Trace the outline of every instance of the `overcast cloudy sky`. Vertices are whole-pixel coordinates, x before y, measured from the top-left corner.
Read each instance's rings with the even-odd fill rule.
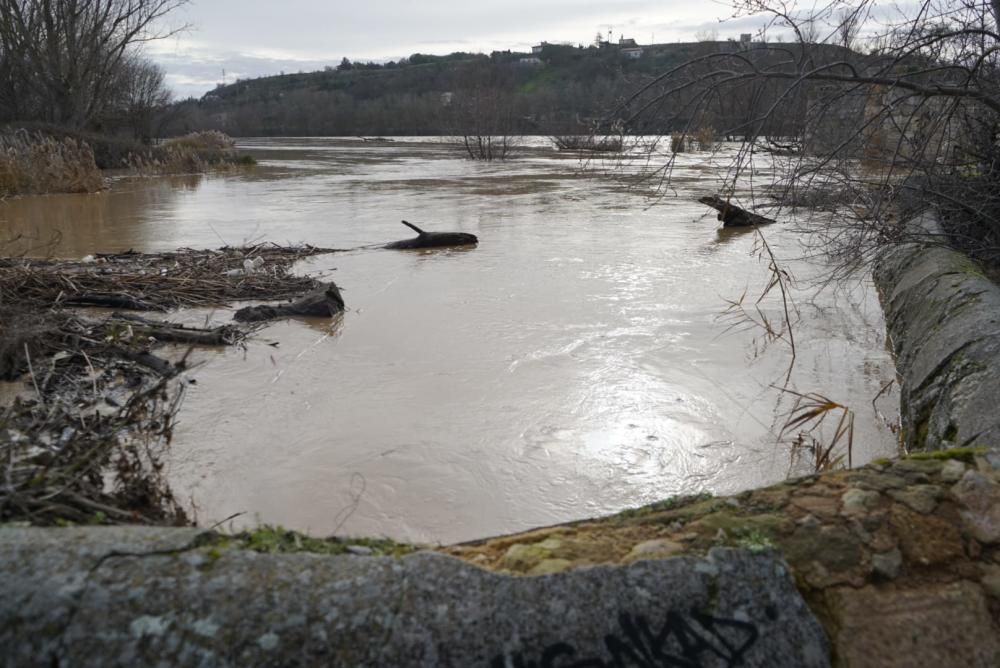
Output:
[[[194,0],[169,18],[172,25],[188,24],[190,28],[174,37],[150,44],[147,53],[167,71],[168,82],[177,97],[200,96],[224,80],[228,81],[284,72],[311,71],[338,64],[341,59],[387,61],[417,53],[442,54],[458,51],[528,50],[541,41],[590,44],[598,31],[635,38],[638,43],[689,41],[700,31],[716,29],[723,40],[749,30],[747,19],[720,25],[718,20],[731,15],[730,5],[706,0],[427,0],[267,0],[259,3],[246,0]]]

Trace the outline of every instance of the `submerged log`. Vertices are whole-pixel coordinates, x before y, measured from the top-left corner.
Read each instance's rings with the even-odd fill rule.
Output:
[[[287,304],[250,306],[242,308],[235,312],[234,319],[241,322],[255,322],[295,316],[318,317],[331,317],[343,311],[345,307],[344,301],[336,285],[332,282],[321,284],[301,298]]]
[[[774,223],[774,220],[751,212],[734,205],[718,196],[702,196],[698,201],[718,210],[717,219],[723,222],[723,227],[753,226]]]
[[[403,224],[417,232],[418,236],[414,238],[390,243],[385,245],[385,249],[415,249],[478,244],[478,238],[474,235],[466,233],[444,232],[426,232],[403,219]]]

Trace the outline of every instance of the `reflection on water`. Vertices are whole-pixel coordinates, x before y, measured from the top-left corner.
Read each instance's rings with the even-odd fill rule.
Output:
[[[98,252],[124,251],[133,248],[166,250],[177,247],[176,237],[169,226],[169,214],[176,205],[178,198],[194,196],[202,180],[200,174],[152,179],[117,179],[107,191],[85,195],[57,195],[11,199],[0,202],[0,225],[3,229],[4,253],[42,256],[53,254],[65,257],[79,257]]]
[[[5,235],[30,230],[40,239],[60,229],[59,253],[69,255],[124,249],[158,250],[265,239],[347,248],[411,237],[403,218],[429,228],[478,234],[479,247],[411,252],[368,250],[312,258],[300,268],[338,281],[350,310],[333,322],[289,320],[267,327],[245,349],[205,350],[180,416],[171,473],[180,497],[193,499],[203,524],[245,511],[238,523],[262,521],[324,533],[384,534],[402,539],[450,542],[596,515],[674,495],[702,491],[728,492],[781,479],[789,473],[788,451],[776,445],[771,423],[790,406],[778,406],[772,384],[781,380],[789,357],[779,346],[755,357],[755,330],[722,335],[725,300],[759,292],[767,280],[767,267],[752,256],[753,234],[717,228],[714,212],[693,200],[715,189],[718,175],[699,155],[684,155],[676,168],[678,196],[652,202],[621,184],[579,174],[572,158],[535,149],[506,164],[472,164],[440,144],[398,142],[376,146],[343,140],[303,139],[248,142],[261,165],[256,173],[183,182],[129,179],[102,195],[21,199],[0,205]],[[795,388],[848,402],[858,411],[855,462],[891,453],[893,440],[872,415],[870,400],[893,375],[874,291],[861,285],[801,301]],[[768,241],[780,258],[801,255],[792,227],[781,221],[767,229]],[[786,266],[802,281],[822,268],[790,259]],[[182,313],[189,320],[227,320],[231,311]],[[768,317],[779,317],[781,304],[767,299],[759,306]]]

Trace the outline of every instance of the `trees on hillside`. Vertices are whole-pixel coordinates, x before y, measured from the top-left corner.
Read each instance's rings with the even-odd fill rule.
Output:
[[[145,42],[172,34],[160,24],[165,16],[190,0],[0,0],[0,120],[37,120],[77,129],[91,125],[117,106],[123,105],[134,112],[140,105],[163,100],[162,73],[141,59],[137,49]],[[156,85],[160,90],[151,92],[150,85]]]
[[[838,0],[806,11],[786,0],[741,0],[738,13],[768,16],[768,34],[781,30],[795,39],[781,43],[756,42],[692,59],[659,75],[633,94],[617,112],[634,133],[656,122],[698,128],[710,116],[721,134],[746,137],[727,186],[732,190],[738,177],[766,152],[781,168],[769,194],[791,205],[825,195],[828,201],[844,204],[837,223],[826,223],[824,238],[843,250],[844,267],[870,261],[888,245],[903,238],[905,228],[896,221],[911,206],[936,206],[950,227],[953,238],[975,238],[979,251],[1000,259],[1000,186],[1000,35],[997,28],[1000,0],[966,0],[962,3],[922,0],[908,11],[872,0],[852,4]],[[741,101],[727,110],[727,102]]]

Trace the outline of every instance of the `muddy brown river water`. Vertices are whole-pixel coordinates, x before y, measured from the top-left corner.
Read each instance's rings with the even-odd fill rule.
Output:
[[[791,406],[770,386],[781,383],[791,353],[781,342],[759,352],[760,330],[729,331],[720,316],[729,300],[759,293],[767,281],[766,263],[755,257],[753,233],[718,231],[714,213],[694,200],[714,191],[729,155],[684,154],[674,172],[673,190],[657,200],[595,170],[581,172],[579,161],[543,147],[543,140],[503,165],[470,163],[453,149],[430,140],[374,144],[345,139],[273,139],[242,142],[261,164],[251,175],[118,180],[102,194],[27,198],[0,203],[0,224],[6,237],[24,233],[32,252],[74,256],[132,248],[147,251],[268,241],[348,248],[409,237],[400,219],[426,224],[427,229],[475,233],[481,240],[477,248],[427,251],[364,250],[313,258],[298,269],[332,278],[340,285],[350,310],[335,322],[291,320],[268,326],[243,350],[202,350],[178,421],[170,475],[179,497],[191,501],[205,526],[239,512],[233,526],[268,522],[320,534],[361,534],[446,543],[604,514],[675,495],[708,491],[724,493],[773,482],[809,467],[791,464],[788,447],[777,442],[776,425]],[[798,281],[797,353],[790,387],[844,402],[856,411],[853,463],[894,453],[894,438],[871,401],[894,376],[876,293],[866,280],[817,293],[808,283],[826,269],[820,259],[806,260],[797,226],[785,218],[766,230],[769,243]],[[189,321],[228,320],[232,311],[180,313]],[[897,398],[889,391],[876,404],[891,419]],[[781,306],[769,298],[761,308],[775,318]]]

